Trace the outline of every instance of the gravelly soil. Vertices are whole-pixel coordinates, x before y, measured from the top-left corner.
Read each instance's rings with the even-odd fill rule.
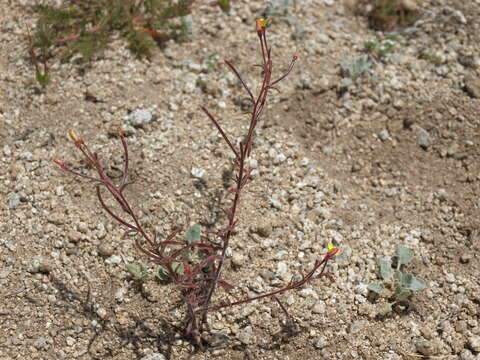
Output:
[[[235,2],[229,16],[204,1],[193,9],[193,38],[185,43],[169,43],[150,60],[135,58],[120,39],[88,65],[73,62],[52,65],[52,82],[44,92],[37,89],[26,43],[18,34],[25,33],[24,22],[33,27],[36,21],[28,7],[2,0],[0,78],[0,213],[0,285],[0,359],[205,359],[219,357],[227,359],[407,359],[411,358],[478,359],[480,352],[479,296],[480,200],[480,1],[445,0],[417,1],[423,17],[414,26],[402,32],[387,57],[370,59],[371,69],[349,85],[339,66],[361,55],[364,41],[384,34],[370,30],[364,18],[356,15],[351,1],[303,0],[288,8],[285,16],[276,16],[269,31],[277,70],[286,67],[296,47],[302,50],[301,62],[275,93],[259,130],[251,165],[257,169],[243,199],[240,220],[225,278],[249,294],[266,291],[305,271],[322,255],[329,240],[342,249],[328,271],[336,281],[316,281],[300,291],[281,296],[300,331],[290,336],[281,331],[285,319],[275,303],[266,301],[220,311],[211,318],[217,346],[204,353],[191,355],[191,346],[179,338],[175,326],[180,324],[183,312],[174,289],[152,279],[136,284],[125,270],[124,262],[145,261],[128,238],[97,206],[93,186],[60,172],[51,161],[57,157],[86,171],[65,132],[73,128],[97,148],[113,177],[121,163],[121,148],[114,136],[116,127],[123,126],[130,146],[133,185],[127,194],[147,224],[159,234],[196,223],[216,227],[225,220],[220,210],[225,190],[223,175],[232,165],[225,145],[198,107],[204,104],[221,119],[228,133],[239,135],[247,120],[241,115],[241,88],[220,59],[231,59],[251,84],[255,78],[257,39],[252,22],[266,7],[261,1]],[[396,244],[404,244],[416,254],[407,271],[424,278],[429,287],[412,298],[410,310],[379,319],[378,304],[367,295],[367,284],[378,278],[376,259],[394,254]],[[140,120],[137,110],[150,115]]]

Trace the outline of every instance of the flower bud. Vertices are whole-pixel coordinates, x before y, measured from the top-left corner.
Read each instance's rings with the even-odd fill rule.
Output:
[[[266,27],[268,23],[268,19],[261,18],[257,18],[256,21],[256,27],[258,35],[260,36],[264,35]]]
[[[74,130],[69,130],[68,133],[69,136],[74,143],[78,142],[80,139]]]
[[[293,57],[293,61],[295,61],[299,58],[301,53],[299,49],[297,49]]]

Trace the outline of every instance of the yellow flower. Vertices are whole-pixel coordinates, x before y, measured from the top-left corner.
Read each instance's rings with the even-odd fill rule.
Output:
[[[330,259],[334,257],[338,252],[341,249],[334,247],[334,246],[330,241],[327,245],[327,252],[326,257],[328,257]]]
[[[256,21],[256,26],[257,32],[259,36],[262,36],[265,32],[266,27],[269,21],[268,19],[262,18],[257,18]]]
[[[74,130],[69,130],[68,133],[69,136],[73,142],[77,142],[79,139],[80,141],[80,139]]]
[[[260,26],[264,28],[268,25],[269,19],[261,18],[257,19],[257,20]]]

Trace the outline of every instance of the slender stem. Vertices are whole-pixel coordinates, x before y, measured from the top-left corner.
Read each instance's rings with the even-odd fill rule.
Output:
[[[235,67],[232,63],[226,60],[225,61],[225,62],[227,65],[237,77],[243,86],[244,88],[248,93],[251,101],[254,102],[254,96],[250,89],[246,84],[241,76]]]
[[[203,308],[199,310],[205,313],[219,310],[226,307],[230,307],[251,302],[265,298],[272,297],[294,289],[298,289],[308,282],[317,279],[323,275],[327,264],[330,259],[326,257],[321,262],[317,262],[312,270],[301,280],[297,282],[292,283],[281,289],[267,293],[234,302],[222,304],[207,308]],[[317,276],[313,276],[314,274],[321,265],[322,267],[320,272]]]
[[[216,119],[210,113],[205,107],[201,106],[201,108],[206,114],[214,124],[224,139],[227,143],[230,148],[234,153],[237,159],[238,157],[239,159],[239,155],[237,151],[222,128]]]

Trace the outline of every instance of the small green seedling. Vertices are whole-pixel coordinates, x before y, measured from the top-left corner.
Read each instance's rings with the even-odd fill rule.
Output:
[[[185,239],[186,243],[190,245],[199,241],[201,237],[201,227],[196,224],[188,228],[185,235]],[[162,281],[171,281],[171,279],[167,272],[164,268],[160,267],[158,271],[155,276]],[[178,275],[184,275],[184,264],[180,262],[172,262],[172,267]],[[190,259],[192,257],[193,249],[188,249],[183,252],[182,258],[186,260]]]
[[[228,13],[230,12],[231,8],[230,0],[217,0],[217,3],[219,7],[220,7],[223,12]]]
[[[389,57],[387,56],[393,53],[400,47],[406,44],[405,40],[398,34],[394,32],[388,34],[382,39],[375,37],[371,38],[364,42],[363,47],[363,51],[371,56],[376,59],[384,59]]]
[[[420,58],[428,61],[437,66],[441,65],[445,62],[445,58],[441,55],[432,51],[428,50],[427,50],[420,53]]]
[[[127,264],[126,267],[131,276],[136,280],[142,280],[148,277],[148,274],[146,265],[140,262],[139,266],[138,266],[134,264]]]
[[[343,78],[341,82],[341,86],[346,87],[352,85],[357,82],[364,73],[370,73],[371,71],[372,64],[367,54],[364,54],[356,58],[351,61],[345,60],[341,62],[340,66],[341,74]]]
[[[384,316],[392,312],[394,304],[406,303],[413,294],[426,288],[427,286],[424,280],[411,274],[407,274],[403,273],[402,268],[412,260],[414,255],[411,250],[402,245],[396,246],[397,252],[397,259],[396,266],[389,258],[388,260],[382,259],[378,261],[380,276],[383,281],[381,282],[373,282],[368,285],[368,290],[380,295],[388,288],[393,291],[392,295],[388,297],[388,301],[382,303],[379,311],[379,315]]]

